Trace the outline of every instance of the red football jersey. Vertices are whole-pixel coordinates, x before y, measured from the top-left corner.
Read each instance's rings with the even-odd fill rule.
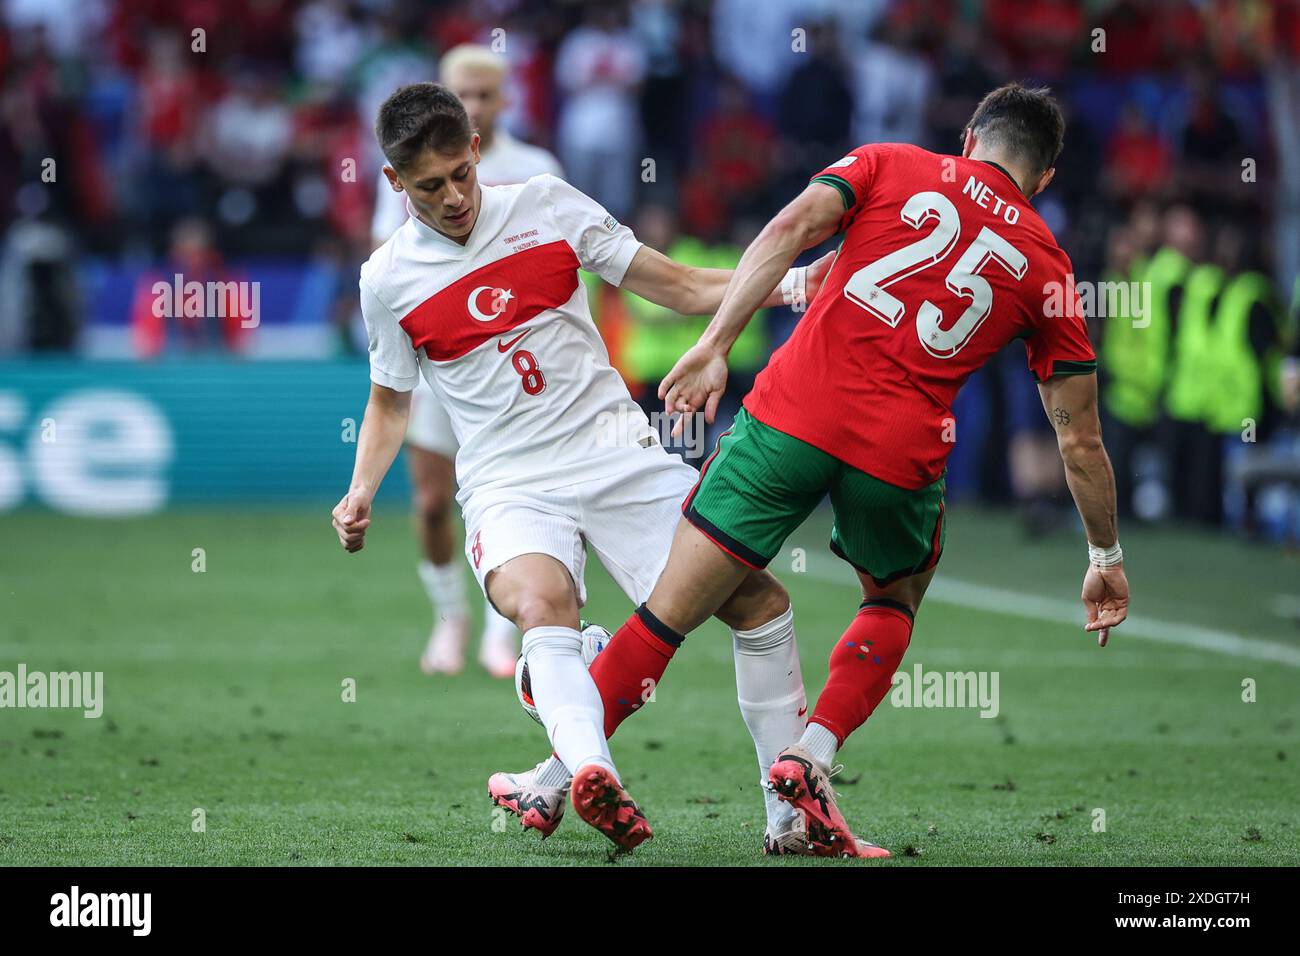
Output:
[[[1054,375],[1091,373],[1097,365],[1075,289],[1070,260],[1008,174],[993,163],[936,154],[908,144],[863,145],[812,178],[840,191],[846,210],[840,226],[845,238],[822,287],[788,341],[776,351],[743,404],[756,418],[886,482],[907,488],[922,487],[940,478],[957,431],[950,405],[967,378],[1012,339],[1025,337],[1030,369],[1042,381]]]

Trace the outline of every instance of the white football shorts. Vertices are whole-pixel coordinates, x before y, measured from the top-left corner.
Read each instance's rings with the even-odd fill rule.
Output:
[[[637,606],[646,600],[665,566],[683,502],[699,477],[695,470],[657,445],[627,448],[624,467],[610,474],[548,491],[494,488],[471,494],[462,507],[466,530],[466,552],[480,587],[485,591],[487,574],[520,554],[539,553],[555,558],[568,569],[576,588],[579,606],[587,602],[584,575],[587,543],[627,597]]]

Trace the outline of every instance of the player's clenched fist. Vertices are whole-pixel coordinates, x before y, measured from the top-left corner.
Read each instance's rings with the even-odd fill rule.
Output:
[[[347,552],[355,552],[361,550],[364,545],[364,534],[370,523],[371,501],[369,496],[350,491],[334,508],[332,514],[332,523],[339,537],[340,543]]]

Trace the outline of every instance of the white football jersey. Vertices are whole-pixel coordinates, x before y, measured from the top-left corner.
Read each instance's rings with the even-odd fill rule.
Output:
[[[627,448],[657,443],[646,416],[631,398],[592,320],[579,267],[618,286],[641,243],[592,199],[553,175],[542,175],[513,186],[482,186],[479,216],[464,247],[412,217],[361,266],[361,305],[368,332],[372,382],[406,392],[423,376],[449,413],[459,448],[456,464],[462,506],[475,490],[512,487],[546,490],[602,476],[626,466]]]
[[[478,181],[482,185],[501,185],[521,183],[533,176],[544,174],[562,175],[560,165],[553,155],[544,149],[518,140],[504,130],[497,130],[491,148],[482,150],[477,168]],[[386,177],[380,171],[374,214],[372,220],[372,240],[376,243],[383,243],[400,227],[410,214],[405,193],[393,191]]]

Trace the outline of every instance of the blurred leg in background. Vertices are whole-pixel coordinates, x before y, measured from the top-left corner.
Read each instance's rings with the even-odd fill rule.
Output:
[[[462,670],[471,627],[465,577],[465,559],[460,552],[453,522],[456,444],[448,416],[430,389],[422,383],[414,392],[406,446],[413,496],[415,530],[421,547],[420,578],[435,613],[435,621],[419,665],[426,674],[456,674]],[[514,626],[485,602],[483,635],[480,643],[479,662],[493,677],[513,678],[517,653]]]
[[[1064,473],[1054,431],[1046,417],[1034,378],[1021,363],[1018,351],[1013,349],[1001,355],[999,366],[1003,380],[1008,436],[1008,469],[1012,491],[1024,533],[1031,539],[1043,537],[1059,527],[1063,519],[1062,496],[1065,488]]]

